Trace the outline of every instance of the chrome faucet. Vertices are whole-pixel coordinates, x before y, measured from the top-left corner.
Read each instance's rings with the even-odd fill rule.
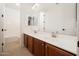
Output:
[[[52,32],[52,37],[55,37],[56,39],[56,33],[54,32]]]

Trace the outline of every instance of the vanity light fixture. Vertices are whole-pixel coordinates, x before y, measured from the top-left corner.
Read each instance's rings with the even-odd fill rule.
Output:
[[[56,3],[57,6],[59,3]]]
[[[16,6],[20,6],[20,3],[16,3]]]
[[[35,10],[39,8],[39,4],[37,3],[36,3],[32,6],[32,10]]]

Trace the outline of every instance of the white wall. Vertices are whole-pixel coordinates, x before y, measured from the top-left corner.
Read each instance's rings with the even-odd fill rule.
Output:
[[[78,35],[77,34],[78,38],[78,42],[79,40],[79,2],[77,5],[77,33]],[[79,47],[77,47],[78,55],[79,57]]]
[[[77,29],[78,31],[77,34],[78,34],[78,38],[79,38],[79,3],[77,4]],[[79,39],[78,39],[79,40]]]
[[[50,10],[46,12],[45,23],[46,21],[45,28],[46,26],[46,31],[54,32],[52,31],[56,32],[57,31],[60,33],[66,34],[75,35],[76,33],[76,13],[75,4],[59,4],[54,6],[56,7],[54,8],[53,8]],[[62,31],[62,28],[67,29],[64,31]]]
[[[4,28],[6,28],[7,31],[4,32],[4,37],[6,38],[13,37],[17,36],[15,37],[20,37],[20,11],[16,9],[5,7],[5,15]]]

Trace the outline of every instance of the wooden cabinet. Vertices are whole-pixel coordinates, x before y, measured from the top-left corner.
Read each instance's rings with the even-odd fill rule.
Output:
[[[33,50],[33,38],[34,37],[28,36],[28,45],[27,43],[28,47],[28,49],[32,54]]]
[[[45,49],[45,55],[48,56],[72,56],[74,55],[70,53],[61,49],[49,44],[46,44]]]
[[[24,33],[24,46],[27,47],[27,48],[33,55],[38,56],[75,56],[75,54],[69,52],[60,48],[50,44],[46,42],[44,42],[40,40],[35,38],[28,35],[25,35]]]
[[[45,54],[45,46],[44,42],[38,39],[34,39],[34,45],[33,54],[36,56],[44,56]]]
[[[28,38],[26,37],[28,37],[25,33],[24,35],[24,45],[27,49],[28,45]]]

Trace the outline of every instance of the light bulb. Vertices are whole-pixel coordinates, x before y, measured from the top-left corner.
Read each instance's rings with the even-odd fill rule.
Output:
[[[16,3],[16,6],[20,6],[20,3]]]

